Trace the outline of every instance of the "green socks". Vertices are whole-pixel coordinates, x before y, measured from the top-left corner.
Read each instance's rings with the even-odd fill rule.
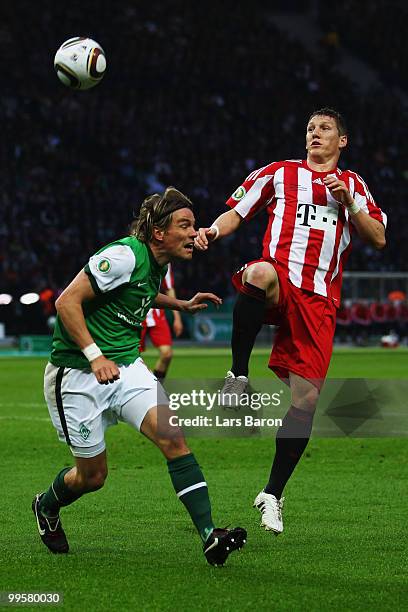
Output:
[[[185,506],[204,543],[213,530],[214,526],[211,515],[211,507],[207,485],[201,470],[193,454],[189,454],[167,461],[170,476],[177,495]],[[57,516],[61,507],[69,505],[80,498],[82,494],[73,492],[64,482],[64,475],[72,468],[65,468],[58,473],[52,484],[42,497],[39,506],[42,513],[49,517]]]
[[[72,469],[70,468],[65,468],[59,472],[52,484],[42,497],[38,507],[45,516],[53,517],[57,516],[61,507],[69,505],[81,497],[83,495],[75,492],[68,488],[64,481],[64,475]]]
[[[211,507],[207,485],[201,470],[193,454],[189,454],[167,461],[169,473],[175,490],[177,495],[185,506],[204,543],[213,530],[214,526],[211,515]]]

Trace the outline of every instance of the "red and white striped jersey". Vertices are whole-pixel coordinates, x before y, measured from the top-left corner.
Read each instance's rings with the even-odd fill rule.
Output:
[[[155,308],[151,308],[148,312],[145,321],[146,327],[152,327],[156,326],[158,322],[161,318],[165,317],[165,313],[163,309]],[[174,288],[174,278],[172,268],[169,262],[167,272],[163,280],[160,288],[160,292],[166,293],[168,289]]]
[[[266,209],[269,219],[263,242],[263,258],[275,261],[286,267],[289,279],[295,286],[333,299],[336,305],[340,305],[340,295],[343,269],[351,250],[351,237],[353,229],[347,210],[333,198],[321,179],[328,175],[335,175],[345,182],[356,203],[371,216],[386,225],[387,217],[376,204],[363,179],[354,172],[337,168],[327,172],[317,172],[308,167],[306,160],[288,160],[272,163],[251,173],[227,201],[228,206],[235,209],[241,217],[248,221],[262,209]]]
[[[171,265],[169,262],[167,272],[164,278],[163,278],[160,290],[162,292],[167,292],[168,289],[173,289],[174,287],[174,277]]]

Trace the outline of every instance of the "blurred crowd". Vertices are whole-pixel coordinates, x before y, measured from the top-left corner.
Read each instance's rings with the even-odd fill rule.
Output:
[[[206,225],[224,210],[224,202],[251,170],[274,160],[304,157],[305,124],[312,110],[331,105],[343,113],[350,129],[350,144],[339,165],[353,169],[363,176],[375,198],[389,216],[388,247],[381,253],[357,243],[348,270],[407,270],[406,241],[402,228],[408,226],[408,116],[399,96],[385,84],[365,96],[336,67],[325,53],[318,59],[274,27],[271,16],[273,3],[255,2],[167,0],[163,2],[101,2],[41,3],[41,8],[27,0],[5,5],[0,30],[0,52],[8,73],[2,81],[0,159],[2,169],[0,181],[0,292],[18,293],[50,289],[57,295],[98,247],[127,233],[129,223],[145,196],[173,184],[194,200],[197,225]],[[224,297],[233,294],[229,279],[234,268],[260,255],[265,218],[261,215],[234,236],[216,245],[207,255],[196,255],[192,263],[176,267],[176,286],[180,297],[190,296],[198,289],[211,290]],[[70,91],[59,82],[53,71],[53,57],[61,42],[75,35],[91,35],[106,49],[108,72],[98,88],[85,92]],[[388,50],[393,56],[393,63],[378,49],[380,37],[372,22],[384,12],[371,10],[374,4],[383,7],[388,3],[377,0],[370,4],[365,24],[373,36],[363,36],[364,44],[353,46],[356,53],[367,56],[383,74],[384,64],[393,65],[393,80],[402,77],[407,55]],[[350,42],[362,19],[349,19],[352,2],[344,2],[338,11],[347,23]],[[407,45],[397,23],[395,44]]]
[[[344,0],[340,3],[336,0],[316,0],[318,19],[323,28],[332,33],[332,42],[338,45],[346,46],[369,64],[380,74],[383,81],[387,86],[394,86],[406,88],[406,81],[408,73],[408,39],[406,34],[408,15],[408,5],[406,0],[370,0],[370,2],[357,2],[353,0]]]

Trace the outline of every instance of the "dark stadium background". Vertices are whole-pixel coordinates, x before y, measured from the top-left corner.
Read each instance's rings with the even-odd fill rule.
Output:
[[[406,3],[380,0],[369,2],[302,1],[272,2],[223,0],[198,2],[185,0],[101,2],[82,1],[34,3],[22,0],[1,5],[0,48],[3,70],[0,103],[2,133],[1,140],[0,291],[16,298],[9,306],[0,306],[8,335],[47,332],[46,319],[53,313],[53,301],[96,249],[126,232],[133,213],[146,195],[173,184],[189,195],[196,205],[197,225],[206,225],[223,210],[225,200],[251,170],[274,160],[303,157],[305,124],[312,109],[332,105],[346,116],[351,142],[340,163],[361,174],[389,219],[386,250],[379,252],[357,242],[347,270],[376,272],[407,271],[406,227],[408,223],[408,148]],[[187,266],[176,266],[176,287],[181,298],[190,296],[198,289],[211,290],[225,298],[232,297],[231,272],[247,260],[258,257],[265,220],[262,215],[242,230]],[[108,69],[103,82],[93,90],[81,92],[67,90],[57,79],[52,67],[55,50],[68,37],[91,34],[107,51]],[[29,291],[41,293],[42,301],[31,309],[19,305],[18,296]]]

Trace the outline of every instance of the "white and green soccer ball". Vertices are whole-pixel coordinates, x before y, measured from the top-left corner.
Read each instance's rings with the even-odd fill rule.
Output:
[[[92,88],[100,82],[105,74],[106,66],[106,59],[104,50],[97,42],[90,38],[84,37],[74,37],[64,42],[57,51],[54,60],[54,67],[58,77],[63,84],[68,87],[74,89],[84,90]]]

